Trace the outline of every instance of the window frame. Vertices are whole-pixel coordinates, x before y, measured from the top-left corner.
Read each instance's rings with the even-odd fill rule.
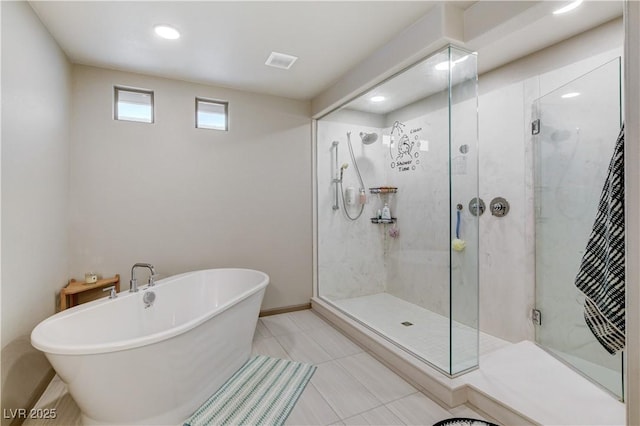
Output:
[[[214,99],[195,96],[195,129],[214,130],[228,132],[229,130],[229,102],[224,100]],[[199,108],[199,102],[224,106],[224,128],[206,127],[200,127],[198,118]]]
[[[153,90],[137,88],[130,87],[126,86],[114,85],[114,98],[113,119],[117,121],[137,122],[138,123],[152,124],[155,123],[155,99]],[[120,96],[119,97],[120,91],[124,91],[149,95],[150,99],[151,117],[150,116],[151,121],[131,120],[119,118],[119,114],[118,107]]]

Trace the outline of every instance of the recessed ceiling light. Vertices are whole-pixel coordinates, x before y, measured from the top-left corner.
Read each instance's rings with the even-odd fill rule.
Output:
[[[581,94],[578,92],[570,92],[572,93],[567,93],[561,96],[561,98],[568,99],[566,98],[571,98],[579,96]]]
[[[570,11],[578,7],[583,1],[584,0],[576,0],[561,8],[554,11],[553,10],[553,14],[562,14]]]
[[[385,100],[385,97],[380,95],[378,95],[370,98],[371,101],[374,102],[381,102]]]
[[[180,34],[178,30],[168,25],[161,24],[163,25],[156,25],[154,28],[155,33],[159,36],[165,39],[174,40],[179,38]]]

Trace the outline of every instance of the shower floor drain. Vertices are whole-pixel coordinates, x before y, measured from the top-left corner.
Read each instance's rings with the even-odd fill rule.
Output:
[[[414,324],[408,321],[406,321],[401,323],[401,324],[405,326],[411,326]]]

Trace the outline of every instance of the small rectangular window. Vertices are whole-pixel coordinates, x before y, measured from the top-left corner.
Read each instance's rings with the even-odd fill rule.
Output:
[[[114,119],[120,120],[150,123],[154,123],[154,95],[153,91],[120,87],[114,86]]]
[[[228,102],[203,99],[201,98],[196,98],[196,128],[213,129],[227,131],[228,129]]]

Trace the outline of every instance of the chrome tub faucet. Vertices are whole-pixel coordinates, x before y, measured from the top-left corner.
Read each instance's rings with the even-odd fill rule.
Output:
[[[156,276],[155,268],[152,264],[146,263],[137,263],[133,265],[131,271],[130,292],[138,292],[138,287],[137,280],[135,277],[135,268],[147,268],[151,271],[151,275],[149,276],[148,285],[152,287],[155,283],[154,280]]]

